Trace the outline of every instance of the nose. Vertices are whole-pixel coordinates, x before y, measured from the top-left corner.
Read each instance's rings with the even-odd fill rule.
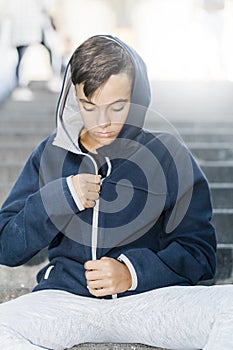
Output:
[[[111,120],[109,115],[108,114],[107,109],[103,108],[104,109],[100,109],[98,117],[98,125],[103,128],[105,128],[111,125]]]

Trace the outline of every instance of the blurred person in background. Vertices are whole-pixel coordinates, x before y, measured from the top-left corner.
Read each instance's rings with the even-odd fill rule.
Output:
[[[17,61],[15,49],[10,46],[9,33],[9,22],[5,20],[3,12],[4,4],[5,0],[0,0],[0,102],[4,100],[10,93],[14,87],[15,83],[15,66]]]
[[[9,32],[9,44],[17,50],[18,57],[15,74],[16,76],[16,89],[13,91],[12,98],[16,100],[31,100],[33,97],[33,92],[28,88],[29,80],[22,68],[22,63],[26,50],[32,45],[40,43],[48,50],[50,64],[52,73],[52,77],[48,84],[49,89],[56,92],[60,89],[61,85],[60,75],[61,71],[61,58],[57,56],[54,52],[53,44],[55,39],[56,33],[51,19],[46,12],[46,8],[49,4],[50,0],[8,0],[4,6],[5,22],[8,22]]]

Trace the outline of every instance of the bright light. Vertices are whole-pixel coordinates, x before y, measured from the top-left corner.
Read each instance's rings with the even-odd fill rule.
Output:
[[[224,80],[233,78],[233,51],[232,47],[233,27],[233,6],[231,2],[226,0],[225,9],[212,12],[208,12],[203,9],[200,1],[190,0],[148,0],[140,3],[132,14],[138,49],[141,53],[147,63],[150,76],[154,79],[161,80]]]

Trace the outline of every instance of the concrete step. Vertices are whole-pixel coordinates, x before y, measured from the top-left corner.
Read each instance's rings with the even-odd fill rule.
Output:
[[[210,186],[211,194],[212,198],[213,208],[218,209],[232,209],[233,207],[233,183],[211,183]]]
[[[40,269],[48,263],[46,253],[46,249],[38,254],[27,263],[22,266],[14,267],[15,268],[0,265],[0,288],[27,288],[32,289],[36,284],[36,275]],[[231,279],[233,284],[233,244],[219,244],[217,252],[217,270],[215,279],[215,283],[217,283],[221,280]]]
[[[45,138],[51,134],[56,132],[56,127],[55,123],[44,123],[43,125],[37,124],[30,124],[27,126],[19,125],[12,128],[10,127],[2,127],[0,122],[0,143],[15,143],[19,142],[24,143],[34,143],[35,139],[37,144]],[[205,142],[197,140],[188,140],[184,142],[193,154],[198,158],[205,160],[233,160],[233,142],[224,142],[224,137],[223,140],[219,142]]]
[[[196,114],[192,114],[191,110],[188,118],[179,118],[179,115],[175,115],[171,116],[174,117],[169,122],[178,130],[189,129],[196,130],[201,129],[206,130],[210,129],[211,130],[215,129],[217,130],[228,129],[232,129],[233,127],[233,113],[226,114],[222,113],[216,114],[214,116],[212,112],[210,116],[208,113],[203,114],[201,111],[197,119]],[[165,122],[162,123],[158,121],[156,124],[159,126],[162,125],[163,127],[164,123]],[[213,116],[213,118],[210,117]]]
[[[15,113],[15,115],[21,114],[23,118],[28,113],[24,113],[24,111],[31,112],[32,117],[35,116],[33,112],[37,111],[46,113],[55,111],[57,102],[59,97],[59,94],[52,93],[47,90],[44,83],[42,83],[40,88],[38,82],[35,82],[34,86],[30,85],[31,89],[34,94],[34,98],[30,101],[13,101],[10,95],[0,106],[0,115],[6,113]]]
[[[207,142],[211,143],[220,142],[227,142],[232,143],[233,141],[233,132],[232,132],[225,134],[218,133],[217,129],[214,134],[209,134],[205,133],[199,134],[195,134],[195,133],[190,131],[190,133],[182,134],[181,135],[182,139],[187,143],[192,142]]]
[[[11,183],[15,181],[18,177],[23,167],[23,164],[21,163],[8,163],[7,165],[5,164],[0,164],[0,175],[1,183]]]
[[[226,160],[229,161],[233,161],[233,143],[213,143],[215,144],[208,143],[204,144],[206,145],[195,143],[187,145],[190,150],[199,163],[200,160],[209,161],[222,161]]]
[[[11,164],[15,162],[20,162],[24,163],[34,149],[34,145],[32,144],[23,144],[21,145],[20,143],[16,144],[9,143],[9,144],[4,143],[0,142],[0,162],[3,164]]]
[[[4,136],[5,142],[1,136],[0,147],[0,161],[6,163],[10,163],[15,161],[24,162],[28,157],[32,151],[47,135],[35,136],[31,134],[29,136],[21,134],[23,135],[10,137],[6,135]],[[199,164],[202,161],[222,161],[226,160],[229,161],[233,161],[233,149],[225,148],[217,149],[213,148],[211,149],[195,148],[191,149],[192,153],[196,159]]]
[[[233,122],[221,122],[215,123],[206,121],[200,122],[201,121],[198,122],[180,123],[173,122],[172,125],[174,125],[180,133],[181,134],[191,134],[189,133],[198,134],[216,134],[217,132],[224,135],[231,134],[233,133]],[[233,119],[233,114],[232,117]],[[221,121],[221,116],[220,119]]]
[[[210,186],[211,194],[212,198],[213,208],[218,209],[229,209],[233,208],[233,184],[231,183],[211,183]],[[0,205],[6,197],[10,191],[13,185],[13,182],[0,182]]]
[[[22,295],[29,293],[31,290],[30,288],[18,287],[13,287],[11,288],[3,286],[0,286],[0,303],[6,302],[10,300],[14,299]]]
[[[219,243],[232,244],[233,244],[233,209],[214,209],[213,212],[213,223],[216,229],[218,241]]]
[[[25,135],[13,135],[9,136],[5,135],[1,137],[0,148],[0,161],[8,162],[20,160],[18,161],[24,161],[30,154],[35,147],[44,139],[48,136],[48,134],[38,135]],[[202,161],[222,161],[226,160],[229,161],[233,161],[233,149],[227,149],[223,148],[221,149],[201,149],[197,150],[197,149],[192,150],[192,153],[196,159],[199,164]]]
[[[45,120],[51,118],[55,115],[58,99],[58,95],[48,94],[39,94],[35,93],[35,99],[31,101],[13,101],[10,96],[5,102],[0,104],[0,120],[4,120],[9,121],[10,119],[23,120],[36,120],[39,118],[36,116],[40,116],[40,119]]]
[[[27,288],[32,289],[36,284],[36,276],[40,269],[47,264],[48,261],[43,259],[40,254],[40,262],[39,259],[36,262],[34,259],[34,264],[25,264],[21,266],[15,267],[9,267],[1,265],[0,266],[0,291],[2,287],[3,288]]]
[[[2,204],[7,197],[13,185],[13,182],[0,182],[0,208]],[[1,172],[0,174],[0,179],[1,177]]]
[[[86,344],[81,344],[66,350],[112,350],[147,350],[152,349],[161,350],[165,350],[167,349],[161,348],[148,346],[141,344],[136,344],[128,343],[130,344],[120,343],[84,343]]]
[[[210,183],[212,182],[217,183],[217,182],[222,183],[232,183],[233,181],[233,161],[228,161],[222,162],[218,161],[220,162],[201,162],[200,164],[203,171],[207,177]],[[22,162],[18,162],[16,163],[14,162],[10,163],[10,161],[7,165],[3,164],[0,164],[1,183],[2,182],[10,182],[15,181],[19,173],[23,166]]]
[[[209,115],[203,114],[199,114],[198,118],[190,112],[190,115],[185,118],[180,120],[179,115],[175,116],[173,114],[172,118],[168,118],[155,112],[151,111],[148,115],[147,113],[146,125],[150,126],[154,130],[177,130],[179,134],[186,133],[191,130],[191,132],[198,133],[198,132],[203,133],[203,132],[208,133],[212,133],[216,134],[216,131],[224,132],[227,130],[233,132],[233,114],[225,115],[223,114],[215,115],[213,120]]]
[[[11,288],[26,287],[31,289],[35,286],[36,282],[36,275],[40,269],[48,263],[48,253],[46,248],[37,254],[24,265],[12,268],[6,266],[0,265],[0,288]],[[233,267],[232,263],[233,259],[233,243],[218,243],[217,256],[217,271],[215,280],[215,284],[224,279],[229,279],[233,282]]]
[[[229,283],[233,283],[233,245],[231,244],[218,244],[217,255],[217,269],[215,277],[213,281],[214,284],[218,284],[225,283],[223,284]]]
[[[35,147],[36,146],[43,140],[53,132],[52,129],[50,132],[46,132],[28,133],[19,133],[15,134],[11,133],[7,134],[1,134],[1,130],[0,133],[0,142],[3,144],[10,144],[16,143],[21,144],[22,147],[24,147],[24,144],[30,144],[30,145]]]
[[[49,108],[43,105],[43,101],[41,101],[39,106],[29,106],[25,109],[21,106],[19,105],[15,107],[15,111],[10,105],[9,110],[4,110],[0,108],[0,125],[6,126],[12,124],[12,126],[17,125],[15,126],[20,125],[20,121],[23,124],[27,122],[29,122],[29,124],[38,123],[42,123],[46,122],[50,125],[52,123],[56,123],[56,109],[55,111],[56,106],[55,105]]]
[[[215,209],[232,209],[233,207],[233,184],[231,183],[211,183],[210,186],[212,201],[214,210]],[[0,205],[9,193],[14,183],[12,182],[0,182]]]
[[[2,136],[0,131],[0,160],[4,161],[4,160],[25,159],[30,153],[35,146],[50,134],[49,132],[47,133],[42,131],[30,133],[19,133],[15,135],[10,133],[11,134],[6,133]],[[233,143],[221,147],[221,144],[219,144],[215,147],[204,148],[197,145],[190,148],[192,153],[198,162],[205,161],[233,161]]]
[[[0,120],[1,134],[13,134],[29,132],[37,133],[37,132],[41,133],[41,130],[48,132],[51,132],[56,125],[55,117],[54,120],[40,120],[39,116],[36,120],[35,120],[31,119],[32,120],[20,120],[12,121],[12,119],[10,119],[10,121],[11,122],[7,121]]]
[[[210,183],[212,182],[217,183],[215,182],[224,183],[232,183],[233,181],[233,161],[199,161],[199,163],[202,169]]]
[[[48,261],[41,258],[39,262],[34,260],[34,265],[30,264],[26,264],[22,266],[12,268],[0,265],[0,294],[2,289],[19,288],[26,288],[30,290],[36,285],[36,275],[41,268],[46,265]],[[233,244],[226,244],[218,246],[217,255],[217,270],[216,275],[212,283],[218,284],[222,281],[230,280],[232,284],[233,282]],[[219,247],[223,245],[223,248]]]

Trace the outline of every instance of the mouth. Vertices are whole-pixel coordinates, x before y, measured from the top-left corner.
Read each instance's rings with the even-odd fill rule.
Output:
[[[100,138],[112,138],[114,135],[114,133],[112,132],[97,132],[96,135]]]

